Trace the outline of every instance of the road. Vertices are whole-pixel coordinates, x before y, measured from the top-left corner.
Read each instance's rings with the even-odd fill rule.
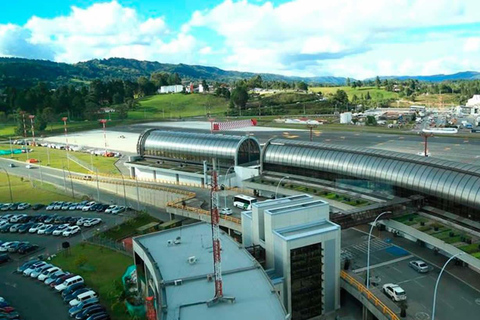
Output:
[[[399,284],[406,292],[408,307],[407,313],[409,319],[422,320],[428,320],[431,316],[434,286],[441,266],[431,265],[431,270],[425,274],[420,274],[409,267],[408,262],[419,258],[407,251],[377,238],[372,238],[371,249],[371,262],[370,276],[374,284],[372,291],[388,305],[392,305],[388,298],[380,290],[385,283]],[[436,319],[440,320],[461,319],[473,319],[475,314],[480,314],[480,292],[461,280],[452,276],[449,272],[445,272],[442,277],[438,292],[436,315]],[[367,244],[367,235],[354,229],[342,230],[342,258],[348,258],[352,261],[350,270],[365,279]]]

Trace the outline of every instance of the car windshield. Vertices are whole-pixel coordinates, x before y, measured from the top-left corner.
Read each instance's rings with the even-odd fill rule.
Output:
[[[424,263],[419,263],[419,265],[418,263],[419,267],[423,267],[421,268],[426,267],[428,266]]]

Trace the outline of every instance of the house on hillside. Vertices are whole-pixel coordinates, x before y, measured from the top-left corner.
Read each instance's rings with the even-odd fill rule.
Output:
[[[473,95],[473,97],[467,101],[466,106],[467,107],[471,108],[470,114],[475,115],[480,113],[480,95]]]
[[[168,93],[181,93],[183,90],[183,86],[181,85],[171,85],[167,86],[161,86],[159,90],[157,92],[161,94]]]

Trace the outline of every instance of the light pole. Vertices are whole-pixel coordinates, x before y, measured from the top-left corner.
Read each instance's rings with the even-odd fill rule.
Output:
[[[281,183],[284,179],[288,179],[291,177],[287,176],[285,176],[281,178],[277,185],[275,193],[275,199],[277,199],[277,197],[278,189]]]
[[[97,201],[101,202],[100,201],[100,197],[99,184],[98,172],[98,170],[96,167],[96,177],[97,193]]]
[[[31,123],[32,137],[33,141],[32,142],[32,146],[36,146],[35,137],[34,125],[34,121],[35,115],[29,115],[29,116]]]
[[[449,258],[442,268],[440,272],[435,285],[433,299],[432,316],[432,320],[435,320],[435,316],[436,300],[437,291],[440,279],[444,270],[450,261],[457,257],[458,256],[465,254],[465,252],[462,252],[458,253]]]
[[[13,203],[13,196],[12,192],[10,179],[9,174],[6,169],[2,167],[1,169],[6,173],[9,187],[10,198],[10,202]]]
[[[385,211],[385,212],[380,213],[376,218],[371,226],[370,231],[368,236],[367,249],[367,279],[366,277],[367,282],[366,287],[367,285],[367,289],[369,289],[370,281],[370,244],[371,236],[374,226],[375,226],[378,219],[385,214],[390,214],[393,212],[389,211]]]
[[[313,141],[313,129],[317,127],[317,124],[313,123],[307,123],[307,127],[309,128],[310,134],[310,141]]]
[[[230,166],[227,170],[225,174],[224,181],[223,185],[226,187],[226,181],[228,173],[229,173],[230,169],[234,168],[234,166]],[[227,193],[225,189],[224,192],[224,207],[227,208]],[[230,179],[229,181],[229,186],[231,186]]]
[[[124,195],[124,206],[127,207],[127,203],[126,192],[125,182],[124,177],[122,173],[120,173],[122,178],[123,187]]]
[[[69,149],[68,140],[67,123],[68,117],[62,117],[62,121],[64,122],[64,130],[65,134],[66,144],[65,148],[67,156],[67,167],[69,170]]]
[[[105,119],[99,119],[100,123],[102,123],[103,129],[104,138],[105,150],[104,155],[108,154],[107,153],[107,146],[106,129],[106,124],[107,120]]]

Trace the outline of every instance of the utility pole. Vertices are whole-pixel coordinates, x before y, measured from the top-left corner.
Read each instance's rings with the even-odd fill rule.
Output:
[[[107,152],[107,145],[106,128],[106,124],[107,120],[105,119],[100,119],[102,120],[98,120],[102,123],[103,129],[104,139],[105,151],[104,155],[106,156]]]
[[[62,120],[64,123],[64,128],[66,144],[65,148],[67,156],[67,167],[69,170],[69,149],[68,138],[67,123],[68,117],[63,117]]]
[[[430,133],[422,131],[420,134],[424,139],[424,156],[427,157],[428,157],[428,138],[433,136],[433,133]]]
[[[33,140],[32,142],[32,146],[36,146],[35,137],[34,125],[34,121],[35,115],[29,115],[29,116],[31,123],[32,136]]]

